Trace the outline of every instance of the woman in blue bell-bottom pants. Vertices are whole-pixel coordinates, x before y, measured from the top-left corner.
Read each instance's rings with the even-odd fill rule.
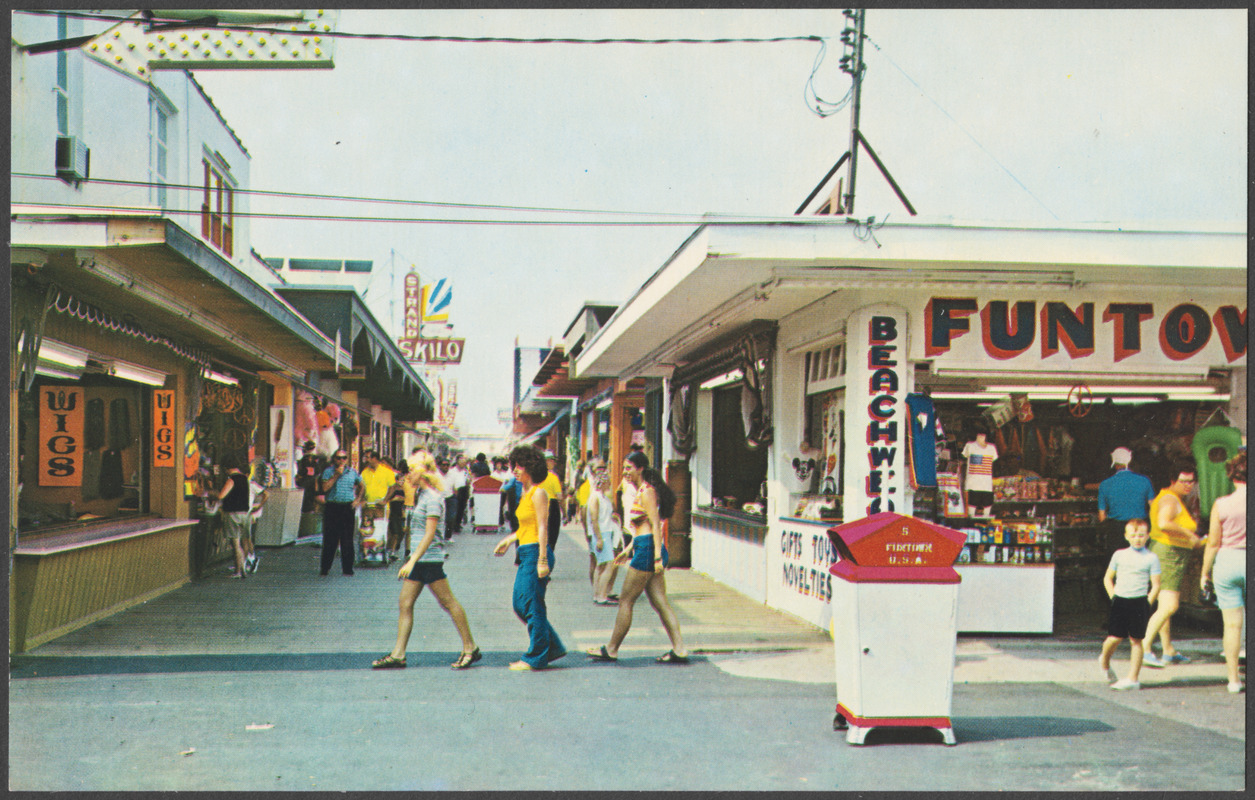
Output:
[[[545,596],[550,578],[538,576],[539,544],[530,544],[517,547],[519,562],[513,589],[513,609],[518,617],[526,624],[529,636],[529,648],[521,659],[534,669],[542,669],[567,653],[564,646],[548,620]],[[550,567],[554,564],[553,549],[549,547],[547,556]]]

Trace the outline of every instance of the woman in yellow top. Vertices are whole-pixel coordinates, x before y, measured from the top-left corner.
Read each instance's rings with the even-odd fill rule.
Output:
[[[1179,608],[1181,586],[1195,550],[1205,546],[1205,540],[1196,534],[1197,524],[1183,502],[1196,485],[1196,469],[1192,464],[1182,463],[1174,468],[1174,479],[1172,484],[1158,494],[1150,504],[1151,541],[1150,550],[1159,558],[1161,569],[1161,587],[1155,612],[1148,621],[1144,639],[1144,665],[1158,668],[1170,664],[1189,663],[1189,657],[1177,652],[1171,641],[1169,621]],[[1158,633],[1162,646],[1162,656],[1156,656],[1151,647]]]
[[[513,591],[513,608],[517,616],[526,623],[529,635],[529,647],[522,659],[508,665],[512,671],[527,671],[543,669],[550,663],[566,655],[566,650],[548,620],[545,598],[553,556],[552,542],[545,542],[550,509],[549,495],[541,485],[549,473],[542,454],[532,446],[519,446],[512,451],[510,461],[515,478],[522,484],[523,494],[516,511],[519,526],[516,532],[502,539],[495,548],[494,555],[503,556],[517,542],[518,564]]]
[[[615,559],[615,564],[630,562],[622,590],[614,628],[608,644],[585,652],[595,661],[616,661],[618,651],[631,625],[634,604],[642,593],[646,594],[669,637],[673,649],[654,660],[666,664],[686,664],[689,660],[682,638],[678,620],[666,596],[665,572],[668,556],[663,540],[662,518],[670,516],[674,508],[676,497],[658,471],[651,468],[647,457],[642,452],[632,452],[623,465],[624,478],[637,489],[635,499],[627,513],[624,531],[632,533],[632,544]]]

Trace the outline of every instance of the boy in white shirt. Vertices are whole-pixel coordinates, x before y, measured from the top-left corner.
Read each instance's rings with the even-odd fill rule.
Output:
[[[1149,523],[1142,519],[1132,519],[1125,525],[1125,538],[1131,546],[1115,551],[1102,581],[1112,602],[1108,623],[1108,637],[1104,640],[1099,661],[1102,678],[1110,683],[1116,676],[1109,666],[1112,654],[1122,638],[1128,637],[1131,645],[1130,669],[1127,677],[1110,684],[1114,690],[1135,690],[1140,688],[1139,675],[1143,659],[1143,640],[1150,615],[1150,606],[1157,598],[1160,588],[1160,566],[1158,557],[1147,548],[1149,537]]]

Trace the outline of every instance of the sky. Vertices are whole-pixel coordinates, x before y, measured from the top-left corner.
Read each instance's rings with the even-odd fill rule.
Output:
[[[808,77],[821,97],[836,103],[847,93],[851,81],[838,67],[844,18],[839,10],[342,10],[338,31],[473,37],[692,38],[820,36],[829,40],[822,62],[818,41],[729,44],[507,44],[337,40],[334,70],[198,71],[196,77],[251,153],[250,189],[545,210],[534,211],[252,197],[252,212],[421,217],[423,223],[253,220],[252,246],[264,256],[373,259],[378,274],[365,299],[380,321],[399,335],[400,278],[413,267],[426,282],[445,277],[452,283],[451,334],[467,340],[462,364],[442,374],[457,383],[457,425],[463,433],[506,434],[498,416],[512,405],[512,348],[556,345],[584,302],[623,304],[684,241],[702,213],[788,218],[849,146],[849,109],[822,118],[805,103]],[[1054,225],[1095,222],[1183,227],[1213,224],[1244,231],[1247,215],[1247,18],[1245,10],[871,10],[867,13],[860,129],[925,222],[953,220]],[[860,157],[854,216],[903,221],[909,216],[867,158]],[[591,221],[654,220],[671,224],[643,226],[571,225]]]

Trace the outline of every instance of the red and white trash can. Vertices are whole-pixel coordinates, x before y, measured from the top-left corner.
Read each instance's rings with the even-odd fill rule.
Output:
[[[871,729],[878,727],[927,727],[939,730],[946,745],[956,744],[950,717],[957,634],[957,607],[960,576],[953,567],[967,536],[949,528],[888,511],[830,528],[828,532],[839,557],[829,570],[838,580],[833,581],[832,615],[837,703],[834,729],[848,729],[847,743],[861,745]]]

